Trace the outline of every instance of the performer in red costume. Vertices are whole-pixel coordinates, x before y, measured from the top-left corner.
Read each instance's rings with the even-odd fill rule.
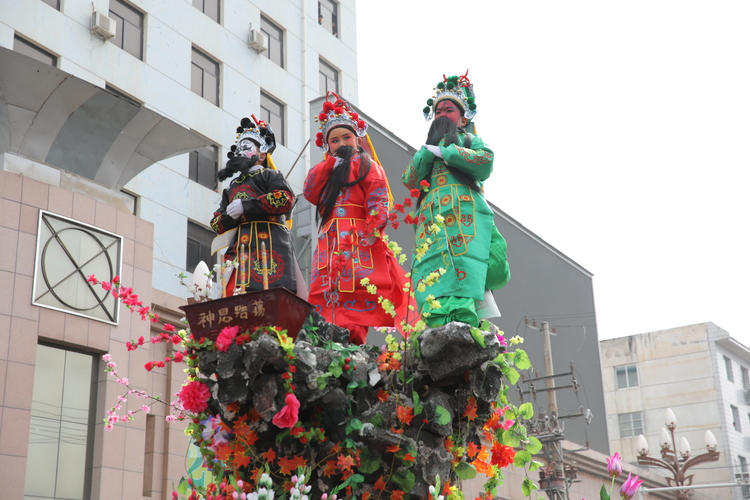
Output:
[[[410,293],[402,289],[410,281],[383,239],[391,202],[390,190],[384,169],[380,164],[366,134],[367,125],[349,105],[332,92],[328,92],[323,111],[318,117],[322,131],[317,134],[316,145],[326,153],[325,159],[309,171],[304,186],[304,197],[317,207],[319,226],[318,244],[313,257],[309,300],[327,321],[349,329],[352,343],[364,344],[369,326],[398,326],[406,316]],[[378,293],[372,294],[367,290],[367,286],[376,288]]]

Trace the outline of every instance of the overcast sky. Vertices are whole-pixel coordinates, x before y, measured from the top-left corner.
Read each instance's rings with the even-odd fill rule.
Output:
[[[415,147],[421,146],[429,126],[420,112],[442,75],[463,74],[467,68],[477,96],[476,129],[495,154],[494,173],[486,187],[487,197],[509,215],[594,274],[594,289],[600,340],[712,321],[745,345],[750,345],[750,328],[745,314],[750,308],[750,38],[750,1],[546,1],[520,2],[464,0],[458,1],[357,0],[359,106],[370,116]],[[513,248],[508,249],[512,269]]]

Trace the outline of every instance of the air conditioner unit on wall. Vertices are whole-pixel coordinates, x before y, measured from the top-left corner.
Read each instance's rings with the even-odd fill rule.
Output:
[[[260,53],[268,49],[268,44],[267,37],[265,34],[258,30],[251,29],[249,33],[248,46],[253,49]]]
[[[92,15],[91,24],[91,32],[102,39],[106,40],[115,36],[116,32],[116,21],[99,11],[94,11]]]

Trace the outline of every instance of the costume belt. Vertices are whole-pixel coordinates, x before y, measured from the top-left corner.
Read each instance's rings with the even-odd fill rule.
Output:
[[[229,230],[215,237],[212,243],[211,250],[212,255],[218,251],[231,246],[237,236],[238,232],[242,226],[255,224],[258,223],[264,223],[276,225],[288,230],[286,223],[286,215],[281,215],[279,216],[272,216],[264,218],[260,218],[250,221],[241,223],[238,227]]]

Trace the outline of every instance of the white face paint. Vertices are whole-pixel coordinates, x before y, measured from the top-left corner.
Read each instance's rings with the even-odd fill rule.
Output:
[[[237,145],[238,154],[241,154],[249,158],[255,155],[259,155],[259,150],[257,144],[249,139],[244,139]]]

